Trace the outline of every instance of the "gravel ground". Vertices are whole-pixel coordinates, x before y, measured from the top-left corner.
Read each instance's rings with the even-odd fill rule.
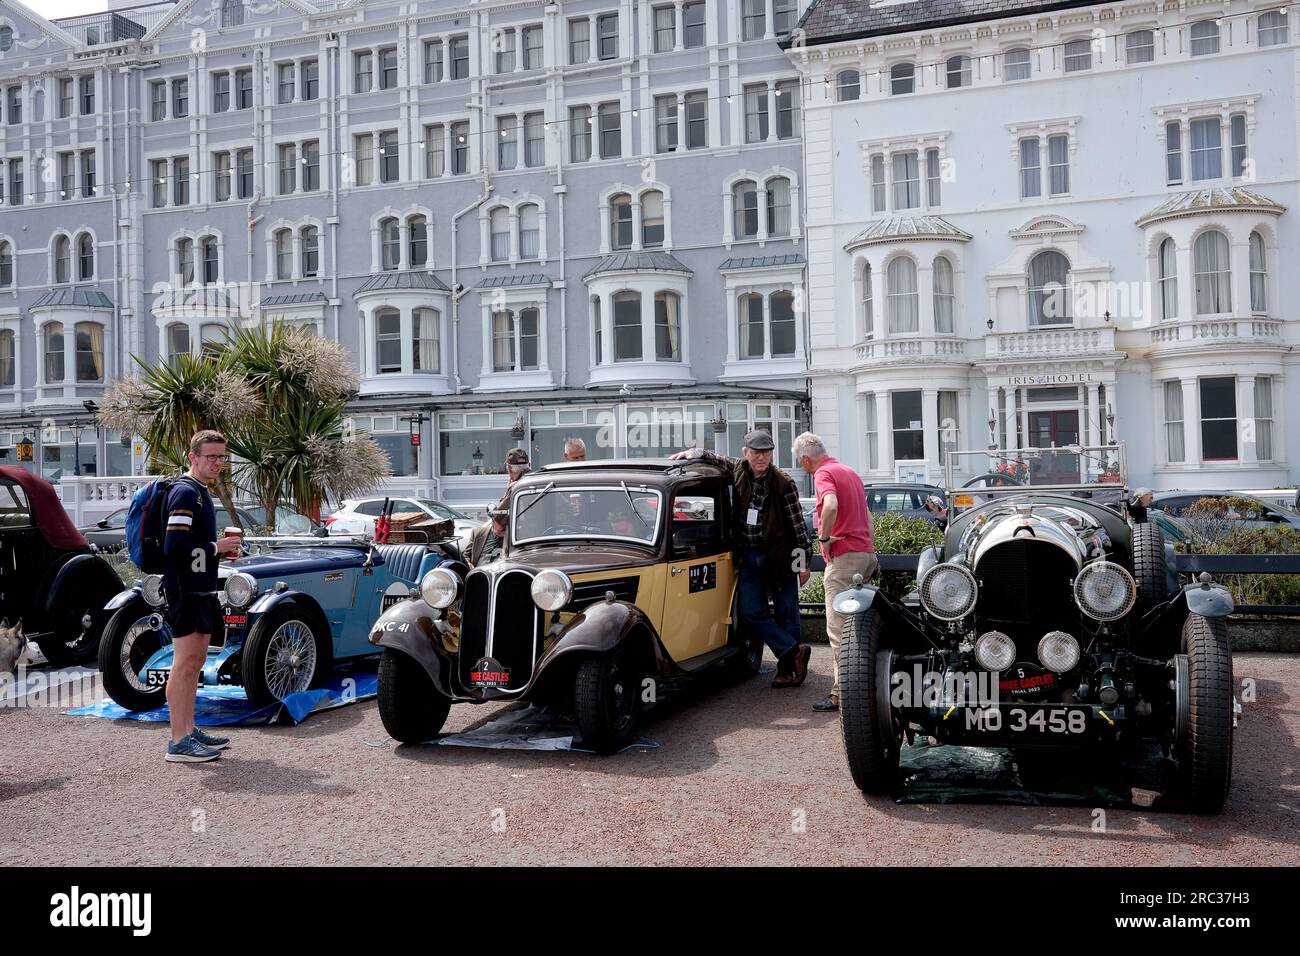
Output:
[[[1224,814],[1199,818],[1138,808],[1106,810],[1103,833],[1090,806],[1011,806],[992,804],[902,804],[858,794],[846,770],[837,717],[809,710],[829,690],[830,649],[815,647],[809,682],[800,690],[774,691],[763,678],[709,693],[659,716],[644,731],[662,746],[608,758],[585,755],[398,746],[384,733],[374,700],[318,715],[296,728],[233,728],[233,747],[222,760],[202,765],[168,765],[162,759],[166,733],[162,725],[65,717],[54,709],[0,709],[0,864],[72,865],[443,864],[867,864],[1275,865],[1300,863],[1300,657],[1241,653],[1234,658],[1237,680],[1254,679],[1256,696],[1237,732],[1234,783]],[[498,707],[454,706],[447,730],[462,730],[489,718]]]

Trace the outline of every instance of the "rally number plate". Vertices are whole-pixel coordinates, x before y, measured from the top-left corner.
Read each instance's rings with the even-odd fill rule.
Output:
[[[146,672],[146,685],[152,688],[165,687],[168,681],[170,673],[170,669],[148,669]]]

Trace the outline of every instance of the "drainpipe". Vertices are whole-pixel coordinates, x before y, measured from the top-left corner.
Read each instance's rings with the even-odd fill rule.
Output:
[[[557,198],[559,243],[559,262],[562,287],[560,291],[560,310],[561,362],[559,388],[564,390],[568,385],[567,338],[567,298],[568,288],[566,262],[565,201],[567,194],[567,187],[564,182],[563,142],[557,151],[556,184],[553,191]]]
[[[468,105],[479,113],[480,142],[479,146],[482,187],[480,195],[470,204],[453,215],[451,221],[451,237],[452,257],[451,268],[452,288],[451,299],[453,330],[452,335],[452,380],[455,393],[459,393],[462,387],[459,365],[459,299],[469,291],[458,288],[458,242],[459,220],[482,205],[491,196],[491,183],[489,169],[484,152],[483,136],[485,108],[482,98],[484,94],[480,93],[477,99]]]
[[[253,196],[247,208],[247,232],[246,255],[247,266],[246,274],[250,296],[250,312],[251,310],[251,292],[254,281],[253,277],[254,259],[254,232],[257,225],[265,218],[260,215],[254,217],[253,212],[256,206],[262,202],[264,198],[261,189],[255,191]]]

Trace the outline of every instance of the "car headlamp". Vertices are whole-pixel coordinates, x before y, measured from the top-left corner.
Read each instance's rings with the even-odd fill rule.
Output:
[[[1122,566],[1108,561],[1097,561],[1085,567],[1075,579],[1073,591],[1076,603],[1086,615],[1100,621],[1111,621],[1119,619],[1129,612],[1136,601],[1137,591],[1134,579]]]
[[[242,608],[249,605],[258,592],[258,583],[252,576],[242,572],[237,572],[226,578],[223,588],[222,603],[237,608]]]
[[[1080,657],[1080,649],[1078,641],[1071,635],[1063,631],[1053,630],[1043,636],[1038,645],[1038,657],[1040,662],[1046,669],[1058,673],[1065,673],[1071,670],[1078,664]]]
[[[988,631],[979,637],[975,646],[976,660],[985,670],[999,674],[1015,663],[1016,649],[1013,639],[1008,635],[999,631]]]
[[[141,590],[143,598],[150,606],[156,607],[163,606],[165,599],[162,588],[163,579],[161,575],[155,574],[145,575],[141,583]]]
[[[455,602],[459,594],[460,582],[456,575],[444,568],[434,568],[425,574],[421,581],[420,592],[423,599],[430,607],[437,609],[445,609]]]
[[[536,605],[544,611],[557,611],[569,603],[572,598],[573,586],[568,576],[559,570],[547,569],[539,573],[533,580],[531,586],[531,595]]]
[[[974,608],[978,592],[977,583],[972,573],[965,567],[950,563],[942,563],[935,565],[923,574],[918,585],[920,600],[925,610],[933,616],[945,621],[955,621],[967,616]]]

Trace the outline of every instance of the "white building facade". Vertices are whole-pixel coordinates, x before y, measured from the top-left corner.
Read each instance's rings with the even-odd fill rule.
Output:
[[[1299,13],[1273,2],[1053,4],[1000,0],[973,19],[956,0],[869,3],[821,0],[806,13],[790,52],[804,76],[805,178],[812,391],[815,426],[836,453],[870,480],[907,475],[940,479],[945,450],[1126,442],[1132,483],[1152,486],[1264,488],[1296,484],[1300,446],[1300,328],[1296,313],[1300,276],[1290,267],[1300,234],[1297,139]],[[1084,462],[1060,480],[1095,474],[1101,462]],[[958,474],[983,470],[986,462],[969,459]]]

